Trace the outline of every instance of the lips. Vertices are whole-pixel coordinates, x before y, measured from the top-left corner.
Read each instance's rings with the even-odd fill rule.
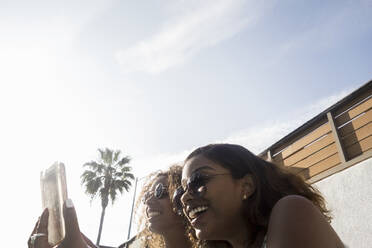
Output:
[[[161,212],[159,210],[153,209],[147,209],[146,214],[148,219],[161,215]]]
[[[200,229],[204,227],[206,223],[205,217],[207,217],[207,215],[208,207],[204,205],[198,207],[192,208],[188,214],[188,218],[190,222],[190,223],[195,230]]]
[[[148,217],[151,217],[149,218],[153,217],[158,216],[162,213],[155,211],[154,212],[150,212],[148,213]]]
[[[186,207],[186,211],[185,212],[189,220],[192,221],[201,215],[208,210],[209,206],[207,204],[198,202],[200,203],[192,203],[194,204],[189,203]]]
[[[197,217],[202,213],[206,211],[209,208],[205,205],[200,206],[196,207],[195,207],[191,209],[188,213],[188,217],[191,219],[193,219]]]

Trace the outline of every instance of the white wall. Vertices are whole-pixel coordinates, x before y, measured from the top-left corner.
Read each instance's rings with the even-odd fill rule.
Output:
[[[333,218],[332,225],[340,237],[346,245],[351,248],[372,248],[372,158],[371,158],[355,165],[314,184],[323,194],[327,202],[328,206],[332,211]]]

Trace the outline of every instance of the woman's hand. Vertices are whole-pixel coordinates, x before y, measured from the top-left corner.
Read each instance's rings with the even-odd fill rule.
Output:
[[[95,248],[96,246],[85,236],[81,233],[79,227],[75,209],[71,200],[69,198],[63,205],[63,213],[66,233],[65,234],[65,238],[58,244],[54,248],[89,248],[87,247]],[[35,227],[28,241],[28,248],[52,248],[52,247],[48,242],[48,220],[49,214],[48,209],[45,209],[42,214],[35,226]],[[39,236],[35,236],[35,235],[39,234]],[[32,240],[34,236],[34,242]]]
[[[48,227],[48,221],[49,213],[47,208],[46,208],[41,215],[36,223],[36,224],[28,240],[28,247],[31,248],[50,248],[51,246],[48,242],[48,230],[47,225]],[[38,234],[41,235],[45,235],[36,237],[34,236]]]

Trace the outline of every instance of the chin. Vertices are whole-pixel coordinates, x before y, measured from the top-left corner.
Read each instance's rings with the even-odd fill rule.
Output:
[[[203,236],[200,230],[199,229],[195,229],[195,234],[197,238],[197,239],[202,240],[203,240]]]
[[[217,234],[216,231],[218,230],[211,230],[207,228],[204,228],[200,229],[194,229],[196,237],[200,240],[221,240],[221,235],[215,235]]]
[[[157,227],[155,226],[157,225],[149,224],[148,227],[149,230],[154,233],[159,233],[159,228]]]
[[[200,240],[210,240],[210,238],[208,234],[205,230],[199,229],[195,229],[195,233],[196,237]]]
[[[163,235],[165,231],[164,229],[165,229],[164,227],[155,225],[154,224],[150,224],[148,227],[149,230],[154,233]]]

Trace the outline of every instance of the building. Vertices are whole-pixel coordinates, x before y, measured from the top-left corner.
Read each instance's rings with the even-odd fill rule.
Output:
[[[300,175],[322,192],[333,215],[332,225],[344,242],[350,247],[366,248],[371,247],[372,241],[372,139],[372,81],[369,82],[330,107],[265,150],[259,156],[281,166],[286,166],[295,173]]]

